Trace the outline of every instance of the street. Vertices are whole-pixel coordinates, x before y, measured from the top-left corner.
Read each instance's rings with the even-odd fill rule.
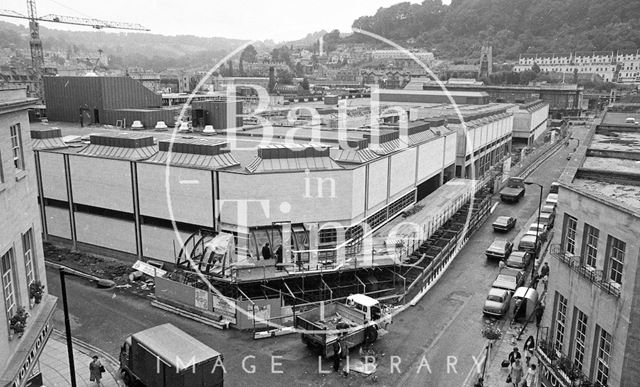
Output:
[[[538,207],[539,189],[535,186],[528,186],[525,197],[516,204],[499,203],[484,225],[474,234],[439,281],[415,307],[410,307],[395,318],[389,334],[374,344],[374,349],[381,356],[376,373],[377,385],[410,386],[461,386],[481,356],[485,342],[481,332],[484,325],[482,308],[487,292],[497,273],[498,261],[488,261],[483,253],[496,237],[513,238]],[[233,330],[221,331],[152,307],[149,299],[129,295],[118,289],[103,290],[79,278],[67,277],[67,291],[73,336],[98,347],[117,357],[120,345],[127,335],[157,324],[169,322],[184,330],[223,354],[227,373],[225,384],[231,386],[310,385],[358,385],[374,383],[373,379],[354,374],[344,377],[334,373],[320,373],[318,358],[302,344],[298,335],[293,335],[254,341],[250,334]],[[543,202],[548,192],[550,184],[558,178],[567,162],[567,156],[574,146],[573,142],[569,147],[564,147],[539,167],[527,180],[544,185]],[[495,235],[490,224],[501,215],[515,216],[518,220],[515,229],[506,234]],[[59,275],[56,271],[48,271],[49,292],[60,297]],[[56,328],[64,330],[61,300],[54,318]],[[582,138],[588,127],[574,130],[574,137]],[[325,372],[330,371],[330,361],[324,360],[320,365]],[[556,232],[563,222],[556,219]],[[357,351],[351,355],[357,357]]]

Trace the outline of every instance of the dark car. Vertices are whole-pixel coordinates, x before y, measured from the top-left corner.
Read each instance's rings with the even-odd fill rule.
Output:
[[[492,226],[494,230],[494,231],[498,231],[507,232],[514,228],[516,223],[516,218],[507,216],[500,216],[493,222]]]
[[[524,251],[513,251],[510,255],[505,262],[506,266],[510,268],[521,269],[525,269],[529,264],[531,260],[531,253]]]
[[[485,252],[487,258],[495,258],[503,260],[509,257],[513,248],[513,244],[509,241],[501,239],[496,239]]]
[[[527,251],[537,256],[541,246],[541,242],[540,238],[536,238],[536,234],[525,234],[521,239],[518,244],[518,250]]]

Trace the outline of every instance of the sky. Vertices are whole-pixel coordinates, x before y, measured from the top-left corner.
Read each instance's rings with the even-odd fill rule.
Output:
[[[166,35],[193,35],[207,37],[221,37],[254,40],[273,40],[277,42],[302,38],[308,34],[317,31],[338,29],[343,32],[350,32],[353,21],[361,16],[375,14],[378,8],[385,7],[401,2],[401,0],[323,0],[319,1],[303,0],[189,0],[185,1],[167,0],[111,0],[107,1],[85,0],[36,0],[37,13],[40,17],[49,14],[93,18],[142,24],[154,33]],[[19,12],[26,15],[26,0],[2,0],[0,8]],[[70,30],[87,30],[87,28],[49,23],[42,23],[43,27]],[[27,25],[16,19],[1,17],[0,20]]]

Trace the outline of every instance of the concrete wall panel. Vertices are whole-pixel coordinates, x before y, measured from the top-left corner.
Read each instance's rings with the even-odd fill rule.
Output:
[[[82,156],[69,156],[70,164],[73,198],[74,203],[83,204],[103,208],[132,213],[133,208],[130,161],[116,160]]]

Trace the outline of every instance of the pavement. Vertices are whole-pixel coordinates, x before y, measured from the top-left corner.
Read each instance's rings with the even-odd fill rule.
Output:
[[[40,370],[43,376],[43,384],[47,387],[67,387],[72,385],[71,383],[69,363],[66,339],[64,333],[54,330],[49,339],[40,357]],[[89,364],[92,360],[92,355],[98,355],[102,364],[107,372],[104,372],[101,385],[104,387],[112,387],[123,386],[118,377],[118,365],[115,359],[89,344],[73,338],[73,353],[77,387],[93,387],[98,385],[94,382],[89,381]]]

